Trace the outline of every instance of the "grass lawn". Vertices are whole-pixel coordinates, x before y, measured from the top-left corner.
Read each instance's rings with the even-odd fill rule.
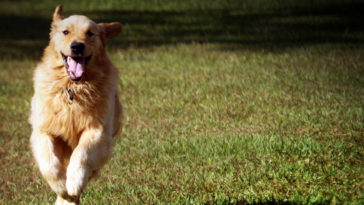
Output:
[[[116,139],[113,157],[102,171],[100,177],[89,184],[81,199],[82,204],[244,204],[261,203],[364,204],[364,29],[362,24],[364,4],[350,2],[341,4],[337,1],[295,4],[288,0],[256,1],[180,1],[173,3],[169,1],[113,1],[100,5],[96,1],[65,1],[64,8],[66,14],[77,12],[90,16],[98,21],[119,21],[124,24],[124,34],[109,42],[110,57],[120,72],[120,97],[125,109],[123,131]],[[29,147],[30,126],[27,121],[32,93],[32,73],[47,42],[50,19],[56,2],[39,1],[0,1],[0,22],[4,26],[0,34],[0,204],[46,204],[55,202],[56,196],[41,177],[32,157]]]

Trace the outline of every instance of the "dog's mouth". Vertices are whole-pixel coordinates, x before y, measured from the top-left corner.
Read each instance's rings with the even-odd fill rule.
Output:
[[[67,71],[69,78],[73,81],[77,81],[81,80],[86,70],[86,67],[88,63],[91,58],[91,55],[87,57],[75,57],[67,56],[62,53],[61,54],[64,61],[65,67]]]

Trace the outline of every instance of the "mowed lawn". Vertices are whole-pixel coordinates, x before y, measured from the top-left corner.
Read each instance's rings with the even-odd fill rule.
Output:
[[[82,204],[227,204],[282,203],[360,204],[364,202],[364,112],[364,29],[357,28],[357,20],[349,21],[346,31],[345,22],[332,15],[285,16],[277,15],[259,16],[231,15],[228,20],[241,20],[245,17],[255,20],[256,24],[247,26],[245,31],[234,21],[229,26],[214,20],[226,17],[224,11],[216,11],[219,16],[213,16],[213,11],[178,13],[161,12],[173,20],[159,22],[157,10],[150,13],[144,11],[128,12],[126,16],[117,16],[116,20],[127,20],[129,15],[134,21],[125,24],[124,34],[109,43],[109,55],[120,72],[120,97],[125,109],[123,131],[116,139],[112,158],[102,171],[100,177],[90,183],[81,198]],[[11,32],[0,34],[4,38],[0,42],[9,47],[0,49],[3,59],[0,64],[0,204],[49,204],[55,201],[56,196],[41,177],[32,157],[29,147],[30,126],[27,121],[32,93],[32,73],[40,57],[42,46],[46,45],[49,26],[45,16],[52,13],[53,5],[49,5],[36,21],[35,27],[44,33],[38,34],[28,25],[24,25],[25,37],[21,39],[11,38]],[[12,17],[18,22],[27,22],[28,16],[20,16],[8,2],[11,14],[0,15],[0,22]],[[112,16],[102,17],[107,11],[99,12],[88,8],[82,13],[104,20],[112,21]],[[272,17],[284,30],[277,30],[264,24]],[[146,23],[138,22],[138,18],[145,19],[156,18]],[[19,28],[14,26],[15,36],[21,36]],[[286,22],[297,23],[292,27],[283,27]],[[160,10],[169,10],[168,4]],[[197,30],[188,31],[189,25]],[[175,26],[178,22],[182,22],[180,27]],[[26,4],[18,4],[27,9]],[[314,22],[310,26],[303,23]],[[216,22],[216,30],[211,29]]]

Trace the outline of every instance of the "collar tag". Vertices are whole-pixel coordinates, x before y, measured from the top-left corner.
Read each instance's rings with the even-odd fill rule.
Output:
[[[67,88],[68,95],[68,99],[71,104],[73,100],[74,99],[74,95],[71,89],[69,88]]]

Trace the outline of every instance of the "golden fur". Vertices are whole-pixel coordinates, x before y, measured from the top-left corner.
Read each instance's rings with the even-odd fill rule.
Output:
[[[120,23],[97,24],[86,17],[75,15],[64,19],[61,15],[62,8],[60,4],[55,11],[51,27],[50,42],[44,53],[42,60],[38,65],[34,73],[34,95],[32,99],[30,120],[33,130],[31,138],[31,144],[34,156],[42,174],[57,196],[56,204],[77,204],[81,193],[89,180],[109,158],[113,142],[113,137],[120,131],[122,109],[117,95],[118,72],[107,56],[105,50],[106,40],[115,36],[121,31]],[[74,42],[81,42],[85,44],[84,57],[91,56],[81,80],[76,82],[70,79],[62,55],[71,57],[72,53],[70,46]]]

